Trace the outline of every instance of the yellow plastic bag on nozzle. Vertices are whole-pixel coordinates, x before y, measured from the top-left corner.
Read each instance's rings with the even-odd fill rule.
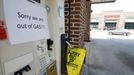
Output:
[[[80,73],[85,57],[86,53],[86,49],[84,48],[68,48],[67,51],[67,65],[66,63],[68,75],[80,75]]]

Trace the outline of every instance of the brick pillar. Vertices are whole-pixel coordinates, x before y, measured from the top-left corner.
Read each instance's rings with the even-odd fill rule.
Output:
[[[86,32],[88,30],[89,32],[89,23],[88,25],[90,18],[88,17],[90,16],[86,14],[89,13],[90,15],[90,12],[86,11],[90,9],[90,7],[88,9],[88,5],[89,7],[90,5],[90,1],[82,0],[71,0],[71,24],[70,31],[71,29],[70,36],[71,34],[70,38],[71,38],[70,42],[73,46],[74,47],[83,47],[84,43],[84,40],[88,38],[90,37],[87,35],[85,35],[90,33]],[[68,0],[65,0],[65,33],[68,34],[68,22],[69,6]],[[85,38],[86,36],[87,38]]]
[[[85,8],[84,18],[85,16],[85,24],[84,22],[85,28],[85,34],[84,37],[85,35],[84,40],[85,41],[89,42],[90,40],[90,23],[91,9],[91,2],[89,1],[87,1],[84,3],[85,5],[84,9]]]

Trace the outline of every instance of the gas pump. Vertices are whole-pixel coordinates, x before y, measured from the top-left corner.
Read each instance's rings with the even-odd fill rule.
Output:
[[[46,5],[49,6],[49,11],[47,14],[48,17],[46,17],[48,20],[49,31],[50,37],[46,39],[44,39],[33,41],[27,42],[11,45],[10,41],[9,40],[9,33],[7,33],[8,28],[7,28],[5,23],[5,27],[6,34],[6,39],[4,35],[4,39],[0,40],[0,75],[60,75],[60,49],[60,36],[63,32],[64,34],[64,17],[59,16],[58,13],[58,8],[59,6],[63,8],[64,10],[64,1],[62,0],[54,0],[56,1],[50,0],[25,0],[35,4],[35,6],[40,6],[44,8],[45,9],[48,9],[48,6],[47,8],[45,7]],[[3,6],[3,0],[0,0],[0,20],[5,22],[5,17],[3,11],[4,13]],[[25,19],[31,20],[30,16]],[[34,16],[34,20],[37,20],[36,17],[37,16]],[[26,14],[23,14],[23,18],[24,16]],[[25,27],[23,28],[28,28],[26,27]],[[16,36],[15,33],[14,36]],[[4,33],[5,35],[5,32]]]

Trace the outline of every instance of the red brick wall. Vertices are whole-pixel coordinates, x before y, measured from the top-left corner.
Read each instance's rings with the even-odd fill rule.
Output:
[[[89,29],[90,15],[89,9],[90,11],[90,1],[82,0],[71,0],[71,25],[70,29],[71,31],[70,36],[71,34],[70,39],[71,37],[70,43],[75,47],[82,47],[84,44],[84,40],[89,40],[89,31],[88,33]],[[65,0],[65,31],[68,35],[68,19],[69,9],[68,9],[69,7],[68,0]]]
[[[90,41],[90,17],[91,13],[90,15],[91,11],[91,8],[90,10],[91,5],[89,1],[86,1],[86,3],[84,3],[85,5],[84,9],[85,8],[84,12],[85,10],[84,14],[85,22],[84,21],[85,28],[84,37],[85,35],[84,40],[86,41]]]

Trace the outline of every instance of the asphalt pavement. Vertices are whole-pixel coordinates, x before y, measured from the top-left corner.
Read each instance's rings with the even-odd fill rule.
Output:
[[[108,35],[106,31],[102,31],[94,30],[91,32],[91,42],[85,44],[85,45],[87,49],[86,64],[85,64],[87,67],[88,75],[134,75],[134,35],[127,36],[115,35]]]

